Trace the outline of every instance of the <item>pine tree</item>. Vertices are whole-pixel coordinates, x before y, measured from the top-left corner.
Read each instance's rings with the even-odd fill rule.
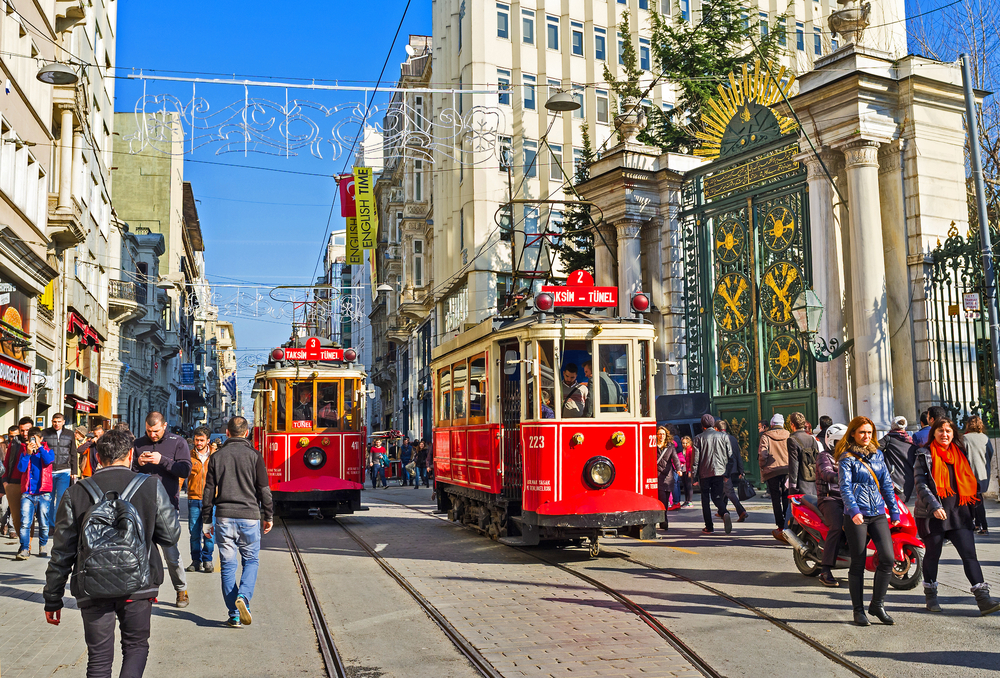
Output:
[[[565,235],[551,245],[558,254],[560,263],[565,273],[583,269],[594,275],[595,258],[594,253],[594,225],[591,220],[589,206],[581,205],[571,205],[565,211],[563,228]],[[578,185],[589,179],[590,168],[595,158],[587,124],[582,125],[582,157],[575,170],[573,180],[574,185]]]

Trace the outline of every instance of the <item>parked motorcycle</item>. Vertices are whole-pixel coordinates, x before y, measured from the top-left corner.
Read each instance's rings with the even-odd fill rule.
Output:
[[[820,573],[825,541],[829,529],[824,523],[814,495],[791,495],[792,515],[791,526],[783,532],[793,547],[795,565],[804,576],[816,576]],[[896,499],[900,515],[900,524],[890,529],[895,554],[890,585],[897,589],[907,590],[915,588],[922,577],[922,564],[926,545],[918,538],[915,520],[905,503],[897,495]],[[849,568],[851,560],[846,542],[844,539],[834,568]],[[870,539],[867,546],[866,569],[873,572],[876,568],[878,560]]]

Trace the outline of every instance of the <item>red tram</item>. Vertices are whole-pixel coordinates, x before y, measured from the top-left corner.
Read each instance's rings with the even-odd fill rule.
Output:
[[[639,320],[606,317],[572,310],[561,314],[537,313],[509,319],[492,318],[434,349],[432,366],[435,398],[434,464],[439,510],[506,543],[533,545],[545,540],[588,540],[594,556],[599,551],[599,536],[618,531],[649,539],[655,536],[655,525],[664,519],[664,506],[658,501],[652,380],[654,327]],[[547,288],[534,299],[535,310],[557,310],[552,307],[580,305],[562,288]],[[605,293],[607,305],[617,304],[616,288],[587,288]],[[649,306],[645,295],[635,295],[634,308]]]
[[[326,346],[317,337],[309,337],[302,346],[288,345],[273,350],[268,364],[262,367],[255,376],[254,399],[254,444],[265,457],[276,514],[280,516],[310,515],[322,517],[361,511],[366,433],[364,422],[366,376],[363,367],[354,366],[357,351]]]

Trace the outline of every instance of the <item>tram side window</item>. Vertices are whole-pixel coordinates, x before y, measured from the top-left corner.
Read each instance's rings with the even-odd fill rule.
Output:
[[[605,413],[627,412],[629,408],[628,401],[628,355],[627,344],[601,344],[599,348],[599,373],[596,380],[591,380],[599,384],[600,412]]]
[[[343,384],[343,405],[342,430],[349,431],[357,431],[359,418],[356,413],[357,407],[355,403],[356,394],[355,391],[355,379],[344,379]],[[358,392],[357,397],[362,397],[362,393]]]
[[[470,423],[485,423],[487,415],[488,401],[488,386],[486,366],[487,362],[487,354],[483,353],[470,359],[469,408]]]
[[[588,341],[568,341],[562,344],[560,398],[559,405],[563,418],[590,418],[594,415],[592,380],[590,369],[592,362],[592,343]]]
[[[282,431],[286,429],[286,384],[285,380],[277,380],[271,383],[274,390],[276,398],[276,417],[275,430]]]
[[[450,366],[440,370],[439,375],[439,424],[446,426],[450,424],[451,414],[451,381]]]
[[[322,382],[317,385],[318,404],[317,415],[317,428],[338,429],[340,426],[340,418],[338,410],[340,386],[338,382]]]
[[[464,425],[467,414],[466,407],[467,376],[468,372],[467,363],[464,360],[453,365],[452,370],[452,375],[453,425]]]
[[[539,419],[555,419],[555,408],[554,404],[556,399],[555,382],[556,378],[555,367],[554,349],[552,340],[538,341],[539,387],[538,399],[539,403]]]
[[[267,404],[269,401],[269,394],[265,392],[267,388],[263,379],[259,379],[255,381],[253,389],[254,411],[254,420],[253,425],[256,427],[264,427],[267,423]]]
[[[314,421],[313,388],[313,381],[296,383],[293,385],[292,394],[293,403],[292,408],[292,429],[312,429]]]
[[[638,379],[640,416],[647,417],[652,416],[651,411],[650,384],[651,380],[650,369],[651,364],[650,359],[650,342],[647,340],[640,340],[639,345],[639,368],[640,372]]]
[[[529,341],[525,345],[525,350],[526,362],[524,363],[526,372],[525,409],[522,420],[530,420],[536,418],[534,407],[535,379],[535,350],[534,343]]]

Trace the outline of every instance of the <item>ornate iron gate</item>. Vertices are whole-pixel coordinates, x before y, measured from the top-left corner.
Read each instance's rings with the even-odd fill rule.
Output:
[[[937,398],[960,426],[972,415],[980,416],[990,431],[996,431],[999,426],[986,304],[987,298],[978,230],[971,231],[963,238],[953,224],[946,241],[931,252],[928,304],[930,337],[930,367],[937,385]],[[1000,253],[994,246],[994,256]]]

